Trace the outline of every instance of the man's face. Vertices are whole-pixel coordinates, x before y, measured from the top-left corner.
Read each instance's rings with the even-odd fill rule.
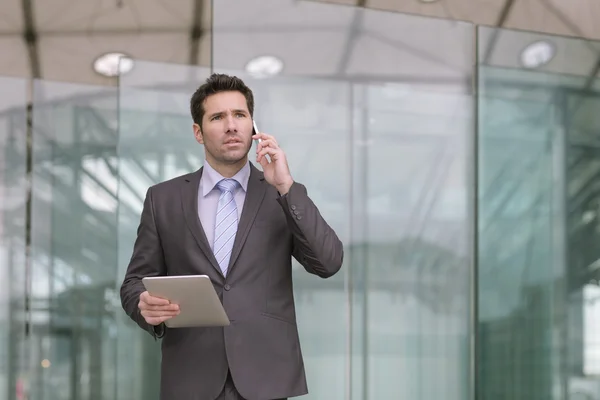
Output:
[[[244,95],[236,91],[228,91],[214,94],[206,98],[204,104],[204,113],[201,130],[198,125],[194,123],[194,133],[197,141],[205,146],[207,160],[213,164],[234,164],[246,159],[252,144],[252,134],[253,124]]]

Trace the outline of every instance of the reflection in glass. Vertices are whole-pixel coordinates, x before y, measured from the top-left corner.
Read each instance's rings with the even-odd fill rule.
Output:
[[[463,399],[469,396],[469,330],[470,228],[468,221],[469,138],[472,131],[472,102],[470,94],[441,92],[414,85],[408,93],[387,88],[365,87],[365,100],[357,96],[358,102],[366,106],[359,117],[364,127],[357,131],[368,143],[361,142],[355,137],[355,165],[363,166],[355,175],[354,185],[360,187],[364,200],[357,202],[363,209],[365,231],[364,262],[352,269],[358,292],[365,287],[360,307],[367,307],[366,326],[362,332],[368,339],[363,350],[368,358],[368,398],[403,398],[428,399],[432,398]],[[391,380],[387,371],[397,371]]]
[[[34,81],[33,123],[31,259],[31,276],[30,299],[31,310],[30,347],[31,369],[29,373],[31,388],[31,398],[49,400],[69,398],[76,399],[95,399],[114,398],[115,364],[116,360],[115,333],[114,281],[116,273],[116,110],[116,93],[114,89],[58,83]]]

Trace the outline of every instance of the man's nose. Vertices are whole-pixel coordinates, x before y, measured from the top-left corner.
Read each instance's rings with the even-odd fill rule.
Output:
[[[231,115],[227,117],[227,130],[229,131],[236,132],[237,130],[237,121]]]

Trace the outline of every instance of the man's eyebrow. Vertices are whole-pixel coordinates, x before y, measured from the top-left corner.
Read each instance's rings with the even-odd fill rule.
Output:
[[[209,115],[209,118],[212,118],[216,116],[222,115],[224,112],[225,111],[220,111]]]
[[[248,113],[246,110],[242,109],[232,109],[231,112],[234,113],[242,113],[247,115]],[[209,118],[213,118],[217,116],[219,116],[225,114],[225,111],[220,111],[209,115]]]

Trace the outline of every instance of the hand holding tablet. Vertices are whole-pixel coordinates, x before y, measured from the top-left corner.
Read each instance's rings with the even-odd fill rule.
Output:
[[[138,306],[146,322],[150,325],[156,326],[180,314],[180,310],[179,305],[171,303],[169,300],[164,298],[151,296],[147,290],[141,294]]]
[[[146,321],[151,325],[158,325],[163,322],[170,328],[195,327],[228,326],[230,322],[220,300],[210,279],[207,275],[185,275],[181,276],[164,276],[143,278],[142,281],[147,291],[141,294],[139,307]]]

